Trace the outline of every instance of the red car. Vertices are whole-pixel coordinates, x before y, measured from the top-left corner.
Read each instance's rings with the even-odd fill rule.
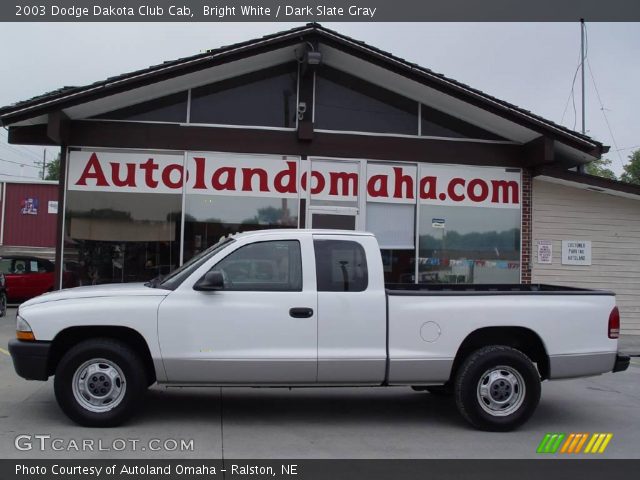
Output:
[[[37,296],[54,289],[54,265],[51,261],[36,257],[8,255],[0,257],[0,273],[4,274],[6,286],[7,296],[10,302],[23,301]]]

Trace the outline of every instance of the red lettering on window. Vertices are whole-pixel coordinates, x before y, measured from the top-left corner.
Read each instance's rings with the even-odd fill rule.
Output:
[[[398,167],[393,167],[395,182],[394,194],[394,198],[401,198],[414,199],[414,184],[413,177],[409,175],[404,175],[402,168]],[[403,192],[403,186],[405,191]]]
[[[491,203],[508,203],[519,204],[519,186],[516,181],[492,180],[491,182],[493,191],[492,192],[492,196]],[[500,193],[502,197],[500,200]]]
[[[136,173],[136,163],[127,163],[125,164],[127,172],[124,180],[120,179],[120,169],[121,163],[114,162],[110,162],[111,168],[111,173],[113,184],[118,187],[136,187],[135,177]]]
[[[463,178],[453,178],[449,183],[447,191],[449,197],[454,201],[459,202],[464,200],[464,194],[459,194],[454,190],[458,186],[464,186],[466,182]]]
[[[321,193],[324,189],[326,185],[326,182],[324,177],[321,173],[316,171],[311,171],[311,177],[313,181],[314,177],[316,179],[316,183],[315,188],[312,184],[311,189],[311,194],[317,194]]]
[[[159,168],[152,158],[149,158],[146,162],[140,165],[140,168],[145,171],[145,181],[146,185],[150,188],[156,188],[159,182],[153,178],[153,172]]]
[[[274,183],[274,187],[277,192],[282,193],[296,193],[297,164],[295,161],[286,162],[288,167],[284,170],[280,172],[275,176]]]
[[[87,179],[95,179],[96,183],[96,186],[107,187],[108,183],[105,176],[97,156],[96,153],[92,153],[89,160],[86,165],[79,179],[76,183],[76,185],[82,185],[86,186]]]
[[[178,164],[170,164],[163,169],[162,174],[162,180],[165,186],[173,189],[177,189],[182,187],[183,181],[183,167]],[[179,172],[179,177],[177,181],[172,180],[171,175],[173,171]]]
[[[212,180],[211,181],[212,185],[215,190],[225,190],[234,191],[236,190],[235,183],[235,179],[236,167],[222,167],[215,170],[212,176]],[[223,175],[226,175],[224,182],[220,180]]]
[[[421,199],[435,200],[437,197],[437,177],[433,176],[426,176],[421,179],[419,187],[420,191],[419,193]]]
[[[380,197],[385,198],[389,197],[387,185],[388,181],[388,176],[380,174],[382,175],[375,175],[370,177],[367,183],[367,191],[369,196],[373,198],[378,198]]]
[[[357,196],[358,184],[358,174],[354,173],[340,172],[330,172],[330,186],[329,195],[353,196]],[[341,186],[341,194],[339,191]]]
[[[468,198],[474,202],[483,202],[488,198],[489,194],[489,187],[487,183],[482,179],[474,179],[469,182],[467,189],[467,194]],[[476,193],[476,187],[480,187],[480,193]]]
[[[195,181],[192,189],[201,189],[206,190],[207,188],[205,181],[205,163],[206,159],[203,157],[194,157],[195,167]],[[187,171],[187,179],[189,175]]]
[[[254,176],[258,175],[259,187],[259,192],[269,192],[268,183],[268,176],[266,170],[259,168],[242,168],[243,182],[242,191],[251,192],[253,191],[253,187],[252,182]]]

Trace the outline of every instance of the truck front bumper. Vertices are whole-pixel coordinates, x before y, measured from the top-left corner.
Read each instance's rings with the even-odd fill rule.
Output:
[[[8,343],[9,351],[13,360],[15,370],[18,375],[29,380],[47,380],[49,376],[48,369],[48,364],[49,354],[51,347],[51,342],[25,341],[13,339]]]
[[[626,355],[622,355],[618,354],[615,361],[614,366],[612,371],[617,372],[624,371],[628,369],[630,364],[630,356]]]

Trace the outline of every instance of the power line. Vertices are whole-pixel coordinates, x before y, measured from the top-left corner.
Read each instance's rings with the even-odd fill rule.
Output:
[[[621,165],[624,169],[624,162],[620,153],[621,149],[619,149],[609,121],[602,101],[599,92],[594,75],[591,68],[589,61],[587,59],[587,65],[592,82],[593,83],[597,98],[600,105],[603,116],[608,129],[616,152]]]
[[[20,166],[29,167],[33,168],[40,169],[40,167],[35,165],[19,162],[14,161],[1,158],[0,157],[0,161],[4,162],[9,163],[15,164]]]
[[[27,178],[31,179],[40,180],[40,178],[38,177],[29,176],[21,175],[17,175],[5,173],[1,173],[0,171],[0,177],[5,176],[20,178]]]
[[[636,149],[640,149],[640,145],[635,145],[633,146],[627,147],[623,147],[616,150],[617,151],[623,151]]]
[[[12,145],[8,143],[8,132],[7,135],[7,143],[0,143],[0,146],[3,146],[8,148],[19,154],[24,153],[30,155],[32,155],[34,158],[39,160],[40,158],[38,154],[24,146],[20,145]]]

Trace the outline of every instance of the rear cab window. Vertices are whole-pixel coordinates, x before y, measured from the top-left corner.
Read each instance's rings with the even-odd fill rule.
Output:
[[[314,245],[316,265],[317,287],[318,291],[337,292],[361,292],[366,290],[368,286],[368,272],[365,251],[362,245],[358,242],[345,240],[315,239]]]

